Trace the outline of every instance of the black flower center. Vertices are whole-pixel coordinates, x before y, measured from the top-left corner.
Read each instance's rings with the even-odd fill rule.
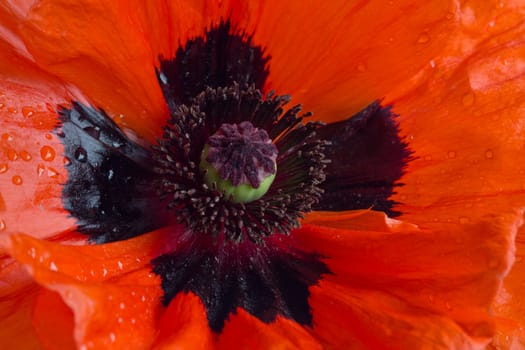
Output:
[[[64,207],[78,220],[78,230],[98,244],[127,239],[167,225],[176,226],[177,250],[152,259],[152,270],[161,277],[165,306],[180,292],[190,292],[199,296],[206,308],[210,329],[220,332],[231,315],[242,308],[264,322],[272,322],[279,315],[312,327],[312,315],[309,303],[309,288],[331,271],[316,252],[305,252],[293,247],[302,215],[311,210],[377,209],[393,215],[393,201],[389,199],[410,155],[405,143],[399,138],[397,125],[389,108],[374,102],[357,114],[346,120],[327,125],[317,122],[304,122],[310,113],[301,114],[300,105],[286,107],[291,97],[263,93],[268,73],[269,58],[261,47],[255,46],[249,36],[235,30],[226,22],[208,30],[204,36],[192,39],[178,49],[173,59],[161,59],[157,76],[171,115],[158,144],[146,147],[135,142],[122,131],[103,110],[73,102],[70,107],[59,107],[60,127],[57,133],[64,145],[69,177],[63,191]],[[234,186],[262,187],[268,177],[275,177],[266,192],[249,200],[235,200],[239,196],[218,185],[221,180]],[[207,178],[211,169],[217,172],[217,178]]]
[[[230,87],[213,89],[209,88],[195,98],[192,106],[180,105],[175,109],[155,152],[158,191],[161,197],[169,202],[168,206],[174,213],[176,218],[196,233],[209,234],[216,236],[224,235],[229,239],[239,242],[245,239],[260,242],[262,238],[276,232],[286,234],[299,225],[299,219],[318,202],[323,192],[319,187],[325,177],[324,170],[326,162],[323,152],[326,142],[315,137],[315,132],[322,124],[311,122],[303,125],[302,120],[306,115],[300,115],[300,106],[295,106],[283,113],[283,109],[290,97],[271,96],[264,99],[259,91],[252,87],[243,88],[235,84]],[[243,180],[258,182],[258,173],[266,174],[275,171],[274,156],[277,170],[272,186],[260,199],[252,201],[230,201],[231,193],[222,191],[205,179],[207,174],[199,169],[202,154],[207,148],[208,158],[217,165],[217,171],[224,170],[223,179],[232,177],[232,185]],[[253,161],[230,158],[235,155],[251,156],[261,154]],[[255,138],[248,143],[243,141],[249,134]],[[222,145],[232,151],[219,152]],[[249,167],[255,163],[261,165],[254,169]],[[238,125],[239,127],[229,127],[224,125]],[[210,146],[216,152],[210,154]],[[271,138],[273,145],[266,142]],[[241,125],[247,129],[238,130]]]

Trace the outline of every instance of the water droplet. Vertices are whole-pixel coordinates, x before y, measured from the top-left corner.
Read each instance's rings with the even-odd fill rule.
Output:
[[[38,164],[37,167],[37,174],[38,176],[42,176],[44,174],[45,170],[45,166],[42,164]]]
[[[112,331],[109,335],[110,340],[113,344],[116,340],[116,336]]]
[[[1,138],[3,139],[1,140],[7,141],[11,141],[13,140],[13,136],[8,133],[3,133]]]
[[[3,173],[7,172],[8,168],[8,164],[4,163],[0,164],[0,174]]]
[[[146,301],[146,298],[143,294],[141,297],[141,301],[144,302]]]
[[[125,309],[125,303],[121,302],[119,305],[120,309]]]
[[[486,151],[485,154],[485,158],[488,159],[493,159],[494,155],[492,149],[491,151],[490,149]]]
[[[117,263],[119,269],[122,270],[123,268],[123,263],[119,260]]]
[[[52,135],[48,133],[47,134],[46,132],[45,137],[47,140],[52,140]]]
[[[455,158],[456,156],[456,152],[454,151],[450,151],[447,153],[447,157],[451,159]]]
[[[63,163],[66,167],[67,166],[71,164],[71,160],[67,157],[64,157],[63,159]]]
[[[90,127],[92,126],[83,128],[84,133],[85,132],[92,137],[96,139],[99,139],[100,135],[100,128],[98,127]]]
[[[465,107],[472,106],[474,103],[474,94],[472,93],[466,93],[462,98],[462,103]]]
[[[108,270],[105,268],[103,268],[102,273],[103,277],[106,277],[108,273]]]
[[[36,257],[36,248],[33,247],[29,249],[28,253],[34,260]]]
[[[54,262],[50,262],[50,263],[49,267],[51,271],[56,271],[54,272],[58,271],[58,268]]]
[[[29,154],[30,153],[24,150],[23,149],[20,153],[20,156],[24,161],[28,161],[32,159],[32,156]]]
[[[0,231],[5,231],[6,229],[6,224],[4,220],[0,220]]]
[[[76,160],[83,163],[87,161],[87,153],[85,149],[81,147],[78,147],[75,151],[74,156]]]
[[[57,170],[52,167],[48,167],[47,171],[48,175],[50,178],[54,178],[58,177],[59,173]]]
[[[13,107],[9,107],[7,110],[8,112],[13,114],[17,113],[17,109]]]
[[[0,103],[0,109],[2,109],[5,105],[2,103]]]
[[[130,321],[132,324],[136,324],[136,319],[135,318],[131,318]]]
[[[24,117],[30,117],[34,114],[34,110],[30,107],[23,107],[22,109],[22,113]]]
[[[124,323],[123,322],[123,318],[122,317],[118,317],[117,322],[120,324]]]
[[[41,157],[44,161],[49,161],[47,162],[53,161],[56,155],[55,151],[52,147],[45,145],[47,146],[43,146],[40,151]]]
[[[16,175],[12,177],[12,183],[16,185],[21,185],[23,182],[22,178],[20,177],[22,176]]]
[[[467,217],[460,217],[459,219],[459,223],[462,224],[468,224],[470,221],[471,220]]]
[[[9,149],[7,152],[7,158],[12,161],[14,161],[18,159],[18,155],[16,151],[12,149]]]
[[[423,33],[418,37],[417,42],[417,43],[421,44],[425,44],[429,42],[430,40],[430,35],[429,37],[428,33]]]

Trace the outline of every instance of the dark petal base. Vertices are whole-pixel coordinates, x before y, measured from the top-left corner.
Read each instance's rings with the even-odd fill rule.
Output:
[[[184,47],[179,47],[173,60],[160,59],[160,70],[158,74],[159,82],[170,109],[180,104],[191,104],[191,99],[201,93],[207,88],[216,88],[230,86],[235,82],[242,86],[253,86],[257,89],[262,89],[268,75],[267,63],[269,58],[265,56],[262,48],[253,44],[251,37],[232,28],[230,23],[226,21],[208,30],[203,37],[197,37],[187,41]]]
[[[90,236],[90,239],[98,243],[102,243],[122,240],[136,236],[160,227],[167,221],[163,219],[164,206],[160,202],[152,185],[151,156],[147,150],[129,140],[115,123],[102,111],[74,102],[70,108],[60,107],[59,114],[61,123],[56,133],[61,139],[67,161],[68,180],[63,189],[63,205],[77,221],[79,231]]]
[[[397,203],[389,199],[394,192],[394,187],[402,184],[396,182],[403,174],[405,166],[411,159],[411,152],[405,142],[400,138],[397,124],[395,120],[396,115],[392,113],[390,107],[383,107],[376,101],[357,114],[347,120],[330,124],[317,129],[318,136],[332,143],[325,148],[325,156],[332,161],[326,168],[326,180],[320,187],[325,191],[319,203],[315,205],[314,210],[340,211],[371,208],[375,210],[383,211],[391,217],[401,214],[391,208]]]
[[[312,326],[312,315],[308,302],[310,286],[317,284],[322,275],[330,272],[317,254],[301,252],[293,249],[292,237],[280,235],[273,235],[265,239],[264,245],[246,241],[239,243],[228,241],[216,242],[212,236],[188,234],[182,237],[176,252],[161,256],[153,261],[154,272],[162,278],[162,286],[165,293],[163,301],[166,306],[179,292],[191,292],[200,297],[206,309],[210,329],[219,333],[228,319],[240,307],[264,322],[272,322],[278,314],[293,320],[302,325]]]

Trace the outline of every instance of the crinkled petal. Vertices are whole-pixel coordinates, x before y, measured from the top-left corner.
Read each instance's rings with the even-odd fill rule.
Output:
[[[162,253],[164,248],[174,249],[164,238],[170,235],[162,231],[139,237],[135,239],[112,244],[92,246],[70,246],[36,239],[23,235],[12,235],[4,239],[3,244],[11,256],[26,267],[36,282],[47,289],[57,293],[74,314],[74,338],[78,347],[84,346],[88,349],[121,349],[132,343],[135,349],[147,349],[154,341],[162,308],[161,297],[160,279],[152,273],[149,263],[152,257]],[[59,303],[49,294],[37,304],[37,308],[47,304]],[[35,317],[36,325],[44,326],[41,313]],[[52,338],[44,341],[51,342]]]
[[[413,151],[414,160],[408,164],[405,175],[399,181],[405,185],[400,187],[393,199],[401,203],[396,209],[404,213],[403,219],[426,226],[448,224],[454,225],[475,222],[485,215],[523,206],[525,190],[524,174],[525,154],[523,150],[525,99],[522,92],[524,88],[525,58],[525,25],[521,23],[516,24],[513,14],[510,18],[466,6],[463,10],[462,19],[466,23],[456,39],[455,45],[434,61],[413,80],[405,84],[406,91],[394,91],[386,100],[394,105],[394,111],[399,114],[400,129]],[[480,42],[476,41],[466,44],[473,34],[470,15],[478,19],[477,10],[482,13],[478,16],[487,22],[486,31],[490,28],[490,18],[498,24],[489,37]],[[481,33],[483,27],[476,27],[474,34]],[[505,31],[498,27],[507,20]]]
[[[358,229],[353,230],[350,219],[346,228],[340,228],[338,224],[318,226],[314,219],[308,221],[297,233],[298,246],[308,250],[313,250],[326,257],[326,262],[333,274],[325,277],[318,286],[311,289],[314,320],[313,330],[326,345],[336,348],[350,348],[354,342],[365,348],[390,348],[394,344],[398,349],[431,347],[447,349],[481,348],[489,343],[494,331],[494,324],[488,310],[501,282],[513,260],[514,236],[521,222],[521,213],[489,217],[475,224],[462,226],[436,228],[432,231],[419,229],[411,225],[383,218],[381,223],[376,213],[365,214],[371,222],[376,221],[376,228],[386,225],[388,230],[362,231]],[[339,332],[340,327],[347,329],[346,333]]]

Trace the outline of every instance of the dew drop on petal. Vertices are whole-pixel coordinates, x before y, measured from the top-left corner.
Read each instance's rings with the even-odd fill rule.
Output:
[[[75,159],[80,162],[85,163],[87,160],[87,153],[85,149],[81,147],[79,147],[75,150],[74,155]]]
[[[6,110],[10,113],[15,114],[18,112],[16,108],[12,107],[10,107]]]
[[[8,168],[8,164],[4,163],[3,163],[1,164],[0,165],[0,174],[7,172]]]
[[[474,103],[474,94],[472,93],[466,93],[462,98],[462,102],[463,106],[468,107],[468,106],[472,106]]]
[[[468,224],[470,221],[471,220],[467,217],[460,217],[459,219],[459,223],[462,224]]]
[[[417,43],[421,44],[425,44],[429,42],[430,40],[430,35],[429,37],[428,33],[423,33],[418,37],[417,42]]]
[[[23,180],[21,176],[17,175],[14,175],[12,179],[12,183],[16,185],[21,185],[23,182]]]
[[[3,135],[2,133],[2,140],[7,141],[12,141],[14,139],[13,136],[8,133],[4,133]]]
[[[125,309],[125,303],[121,302],[119,305],[120,309],[123,309],[121,310]]]
[[[59,174],[57,170],[51,167],[48,167],[47,172],[49,177],[52,178],[57,178]]]
[[[116,340],[116,336],[112,331],[109,335],[110,340],[113,344]]]
[[[47,140],[52,140],[52,135],[48,133],[47,134],[46,132],[45,137]]]
[[[123,263],[119,260],[117,263],[119,269],[122,270],[123,268]]]
[[[51,271],[56,271],[54,272],[58,271],[58,268],[54,262],[50,262],[50,263],[49,267]]]
[[[5,231],[7,227],[6,228],[6,224],[4,220],[0,220],[0,231]]]
[[[20,158],[21,156],[22,160],[27,161],[31,160],[32,158],[31,154],[25,150],[22,150],[20,153]]]
[[[18,159],[18,155],[16,151],[12,149],[8,149],[10,150],[7,150],[7,157],[10,161],[14,161]]]
[[[450,159],[452,159],[456,157],[456,152],[454,151],[450,151],[447,153],[447,157]]]
[[[64,166],[67,166],[71,164],[71,160],[67,157],[65,157],[64,156],[63,161]]]
[[[40,151],[41,157],[44,161],[46,161],[50,162],[50,161],[54,160],[56,154],[54,149],[52,147],[45,145],[47,146],[43,146]]]
[[[490,149],[486,151],[485,154],[485,158],[488,159],[493,159],[494,155],[492,149],[491,151]]]
[[[30,107],[23,107],[22,109],[22,113],[24,117],[31,117],[34,113],[33,109]]]
[[[42,164],[38,164],[37,167],[37,174],[38,176],[42,176],[44,174],[45,170],[45,166]]]

